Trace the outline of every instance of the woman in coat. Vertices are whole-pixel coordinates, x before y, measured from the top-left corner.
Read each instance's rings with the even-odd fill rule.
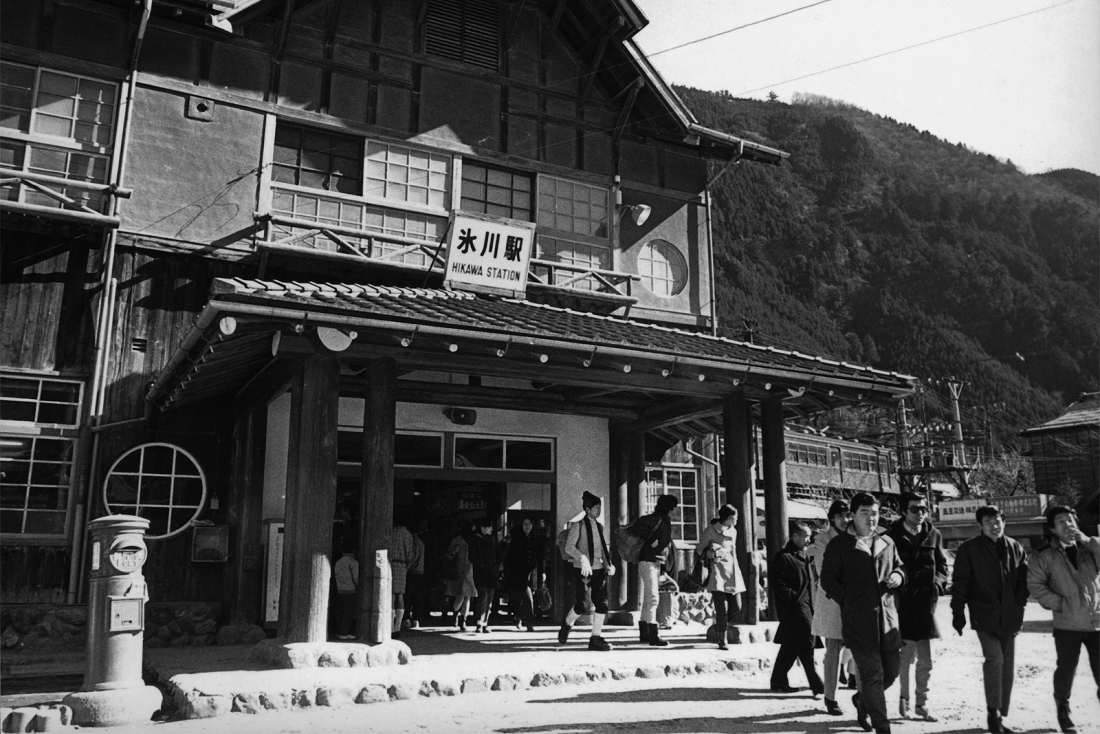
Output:
[[[473,568],[469,558],[469,540],[472,536],[470,527],[466,524],[454,535],[444,555],[445,561],[444,567],[452,570],[445,582],[445,595],[453,597],[453,609],[455,616],[455,628],[461,631],[466,631],[466,622],[471,599],[477,597],[477,591],[474,581]]]
[[[470,542],[470,561],[473,568],[473,575],[477,598],[477,632],[487,633],[491,631],[488,623],[493,601],[498,583],[501,561],[491,518],[485,518],[477,523],[477,529]]]
[[[533,589],[540,583],[542,560],[541,555],[542,545],[533,535],[533,522],[528,518],[524,518],[521,523],[517,523],[514,527],[504,562],[504,581],[508,592],[510,612],[517,627],[525,625],[528,632],[534,631]]]
[[[830,506],[828,512],[829,527],[816,535],[807,553],[811,561],[811,574],[815,589],[812,634],[824,640],[825,652],[823,664],[824,698],[826,710],[830,715],[842,715],[836,700],[836,693],[843,641],[840,607],[826,595],[820,584],[820,580],[826,546],[838,535],[847,531],[850,520],[849,505],[845,500],[836,500]]]
[[[732,505],[726,504],[719,509],[718,522],[708,526],[702,533],[695,552],[704,559],[710,571],[706,588],[711,593],[715,608],[716,630],[718,634],[718,648],[727,650],[727,631],[735,616],[740,610],[740,595],[745,589],[742,573],[736,558],[736,525],[738,513]]]

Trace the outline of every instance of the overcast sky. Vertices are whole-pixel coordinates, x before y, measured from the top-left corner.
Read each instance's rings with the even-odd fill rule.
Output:
[[[1011,161],[1028,174],[1061,168],[1076,168],[1100,174],[1100,3],[1096,0],[635,0],[651,22],[635,39],[669,83],[763,99],[772,90],[786,103],[795,92],[820,94],[927,130],[938,137]],[[667,49],[719,33],[717,37],[663,53]]]

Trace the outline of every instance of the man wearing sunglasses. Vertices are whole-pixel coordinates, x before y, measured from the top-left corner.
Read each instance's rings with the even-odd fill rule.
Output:
[[[929,520],[929,506],[925,498],[915,493],[903,493],[900,500],[901,517],[891,525],[888,534],[894,541],[906,570],[907,582],[897,593],[899,625],[903,643],[901,654],[899,710],[903,718],[915,717],[930,722],[938,721],[928,707],[928,694],[930,677],[933,666],[931,640],[941,636],[937,626],[935,613],[939,598],[946,586],[948,569],[941,536]],[[914,661],[916,666],[915,708],[910,711],[910,679]]]

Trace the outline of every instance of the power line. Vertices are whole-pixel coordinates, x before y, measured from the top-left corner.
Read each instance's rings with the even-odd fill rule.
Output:
[[[1011,21],[1056,8],[1076,0],[1063,0],[1063,2],[964,30],[904,47],[895,49],[868,57],[782,81],[738,93],[734,96],[743,96],[826,73],[917,48]]]

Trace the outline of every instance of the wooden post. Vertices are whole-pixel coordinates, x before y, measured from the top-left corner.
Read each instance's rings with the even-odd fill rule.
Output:
[[[627,467],[627,476],[628,522],[635,520],[645,511],[645,475],[644,432],[632,432],[626,436],[628,460]],[[641,589],[639,572],[637,565],[623,564],[627,567],[628,595],[627,609],[634,611],[640,610],[641,602]]]
[[[609,542],[613,542],[614,530],[629,523],[628,482],[628,461],[627,442],[622,434],[613,433],[610,438],[611,493],[607,527]],[[620,558],[616,575],[611,579],[610,600],[614,610],[625,610],[628,602],[628,564]]]
[[[751,471],[751,417],[748,403],[742,390],[726,397],[723,404],[724,460],[725,501],[738,510],[736,553],[746,586],[742,607],[741,618],[745,624],[757,624],[759,620],[759,608],[757,569],[755,561],[756,537],[756,521],[753,497],[754,490]]]
[[[765,524],[767,535],[767,549],[769,560],[784,547],[787,537],[788,514],[787,503],[785,466],[786,454],[783,431],[784,424],[781,398],[771,398],[761,403],[762,454],[763,473],[765,492]]]
[[[327,624],[331,562],[330,557],[333,514],[336,496],[337,440],[340,360],[332,356],[318,355],[302,361],[293,379],[290,429],[282,580],[280,590],[279,636],[287,642],[324,642],[327,638]]]
[[[371,362],[366,369],[366,390],[364,406],[359,554],[359,590],[360,612],[357,634],[360,642],[379,643],[390,639],[392,630],[392,587],[388,557],[392,533],[394,484],[393,480],[394,438],[396,423],[396,363],[392,358],[386,357]]]
[[[224,591],[229,607],[230,624],[262,624],[261,614],[263,585],[261,548],[263,527],[262,514],[267,411],[265,403],[238,406],[234,412],[233,488],[228,506],[227,521],[230,530],[231,559],[226,569]]]

